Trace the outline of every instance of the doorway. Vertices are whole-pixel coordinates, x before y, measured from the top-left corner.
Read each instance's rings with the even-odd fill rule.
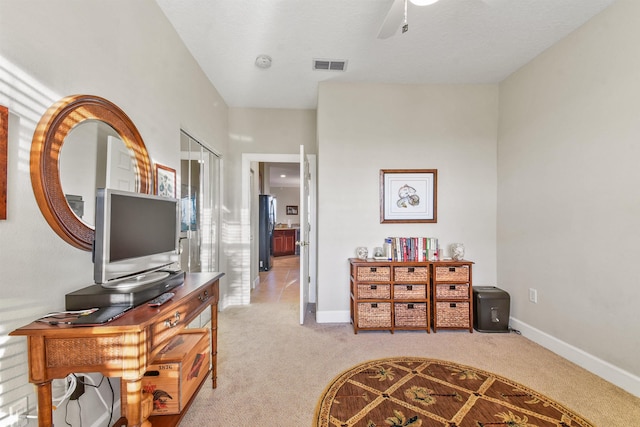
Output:
[[[265,163],[293,163],[300,164],[300,154],[283,154],[243,153],[242,158],[242,189],[243,209],[249,214],[244,216],[241,226],[243,239],[249,246],[247,262],[244,266],[249,274],[243,275],[241,297],[244,304],[249,304],[251,300],[251,291],[260,280],[258,262],[258,243],[257,239],[258,231],[258,210],[257,201],[260,187],[258,170],[260,162]],[[316,184],[316,155],[308,155],[309,161],[309,172],[311,184],[309,194],[309,219],[310,229],[308,239],[310,243],[308,250],[309,257],[308,282],[308,295],[310,303],[315,303],[316,295],[316,200],[315,188]],[[282,208],[287,210],[286,205]]]

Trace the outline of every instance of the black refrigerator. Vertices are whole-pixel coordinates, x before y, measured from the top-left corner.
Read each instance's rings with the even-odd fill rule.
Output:
[[[275,199],[270,195],[259,195],[259,271],[267,271],[272,268],[273,260],[273,233],[275,225]]]

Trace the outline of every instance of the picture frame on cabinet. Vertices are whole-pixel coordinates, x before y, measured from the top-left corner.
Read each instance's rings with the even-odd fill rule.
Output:
[[[8,160],[8,108],[0,105],[0,220],[7,220],[7,200]]]
[[[174,198],[176,197],[176,172],[174,169],[155,163],[155,193],[160,196]]]
[[[380,174],[380,223],[437,223],[437,169],[381,169]]]

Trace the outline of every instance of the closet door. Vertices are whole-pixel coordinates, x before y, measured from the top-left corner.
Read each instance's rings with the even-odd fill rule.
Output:
[[[181,132],[181,186],[180,190],[181,206],[181,265],[183,270],[188,272],[217,271],[219,264],[219,247],[220,177],[220,157],[205,147],[185,132]]]

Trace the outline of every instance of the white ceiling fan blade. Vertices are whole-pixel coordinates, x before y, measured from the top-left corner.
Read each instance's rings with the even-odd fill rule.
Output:
[[[379,31],[378,36],[379,39],[385,39],[390,37],[394,35],[402,25],[404,17],[404,10],[405,0],[394,0]]]

